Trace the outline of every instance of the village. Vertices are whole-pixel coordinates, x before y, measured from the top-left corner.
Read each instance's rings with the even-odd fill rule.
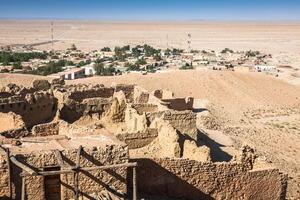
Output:
[[[72,80],[96,75],[105,76],[121,75],[127,73],[139,73],[145,75],[148,73],[165,72],[176,70],[196,70],[200,69],[228,71],[249,72],[260,72],[277,77],[281,71],[278,67],[279,65],[276,61],[272,59],[272,55],[256,51],[234,51],[226,47],[222,51],[218,52],[211,50],[187,50],[172,48],[174,49],[158,49],[146,44],[132,47],[128,45],[127,46],[111,48],[107,47],[89,52],[80,51],[74,44],[71,47],[63,51],[39,51],[32,48],[24,47],[2,47],[2,51],[0,51],[0,73],[14,73],[33,74],[47,76],[54,78],[62,78],[66,80]]]

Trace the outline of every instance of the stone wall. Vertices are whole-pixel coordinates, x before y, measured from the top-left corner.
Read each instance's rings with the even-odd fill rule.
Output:
[[[35,136],[45,136],[54,135],[58,135],[59,131],[59,123],[57,122],[53,123],[49,123],[37,125],[32,128],[32,135]]]
[[[151,143],[158,135],[157,129],[152,129],[148,128],[144,131],[146,132],[128,133],[121,133],[115,136],[120,140],[123,141],[128,145],[129,149],[134,149],[143,147]]]
[[[117,84],[115,87],[115,92],[123,91],[128,102],[133,102],[134,96],[134,91],[135,85],[129,85],[121,84]]]
[[[235,199],[247,199],[255,200],[259,199],[270,200],[277,200],[284,199],[286,191],[286,186],[287,176],[282,174],[276,169],[269,169],[252,171],[248,171],[242,164],[234,163],[204,163],[186,159],[138,159],[139,164],[137,176],[139,188],[139,192],[149,194],[167,196],[175,198],[181,198],[193,200],[206,199],[226,200]]]
[[[76,91],[72,91],[68,96],[69,98],[79,102],[85,99],[90,98],[100,97],[104,98],[108,98],[113,96],[114,92],[114,88],[98,87],[92,87],[94,88],[80,90]]]
[[[168,111],[163,111],[151,113],[147,113],[147,117],[151,123],[155,118],[161,118],[164,120],[168,121],[172,126],[183,134],[197,141],[198,141],[196,122],[196,114],[191,111],[182,111],[166,110]]]
[[[109,170],[85,172],[79,173],[79,188],[80,196],[85,197],[89,199],[93,199],[93,195],[98,194],[102,191],[106,191],[117,197],[122,198],[127,194],[127,170],[124,168],[120,169],[113,169]],[[127,147],[118,145],[112,146],[99,147],[91,149],[84,148],[80,161],[80,166],[87,167],[111,164],[116,164],[123,163],[128,161],[128,152]],[[57,160],[53,152],[49,151],[41,152],[23,155],[18,155],[16,156],[19,161],[25,163],[33,168],[42,170],[48,167],[53,167],[58,166]],[[26,182],[26,191],[27,199],[36,200],[45,199],[44,177],[26,177],[25,184]],[[61,184],[61,199],[72,199],[74,196],[74,181],[73,174],[65,174],[60,176]],[[13,165],[13,183],[15,190],[15,198],[20,200],[21,188],[20,169]],[[75,165],[77,150],[66,150],[62,151],[63,161],[71,165]]]
[[[193,110],[193,107],[194,99],[190,97],[186,98],[182,98],[166,99],[162,99],[162,101],[168,103],[168,108],[171,109],[179,111],[189,110]]]
[[[11,112],[15,113],[21,116],[24,122],[27,127],[31,127],[35,125],[40,123],[44,123],[52,120],[56,113],[57,105],[57,101],[51,93],[47,92],[35,92],[33,93],[29,93],[23,98],[20,96],[9,97],[8,99],[1,99],[0,108],[0,112],[6,113]]]
[[[132,104],[132,109],[133,107],[136,111],[137,109],[138,114],[148,113],[157,112],[158,110],[158,106],[153,104],[149,104],[139,103],[137,104]]]
[[[9,192],[9,187],[8,178],[9,176],[7,166],[6,160],[6,156],[5,155],[0,153],[0,199],[4,199],[10,195]]]

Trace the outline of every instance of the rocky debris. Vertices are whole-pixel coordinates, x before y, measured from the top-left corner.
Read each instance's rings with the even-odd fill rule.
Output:
[[[250,170],[253,169],[254,164],[256,159],[258,158],[258,156],[255,151],[256,150],[248,145],[244,144],[241,149],[241,154],[239,158],[238,157],[238,161],[240,161],[246,168]]]
[[[57,79],[53,79],[51,82],[51,85],[65,85],[65,82],[63,78],[55,78]]]
[[[203,162],[210,162],[211,160],[210,149],[206,146],[200,146],[198,147],[195,141],[191,140],[186,140],[184,141],[183,150],[183,158],[187,158],[189,159],[198,161]]]
[[[159,99],[172,99],[174,98],[174,94],[173,92],[168,90],[164,90],[158,89],[159,90],[154,90],[152,93],[153,95]]]
[[[42,80],[43,79],[39,80],[34,80],[33,83],[33,88],[37,90],[49,90],[51,86],[51,84],[46,80]]]
[[[202,125],[207,129],[214,130],[220,130],[221,128],[220,122],[219,122],[217,118],[212,116],[213,115],[208,115],[210,116],[200,116],[200,120]]]
[[[0,113],[0,132],[16,129],[19,129],[25,127],[25,124],[21,116],[16,114],[12,112],[7,112],[9,113]]]

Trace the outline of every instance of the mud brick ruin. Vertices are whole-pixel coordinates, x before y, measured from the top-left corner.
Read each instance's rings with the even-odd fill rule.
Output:
[[[50,83],[44,80],[36,80],[31,88],[26,88],[12,84],[0,89],[0,199],[56,200],[61,199],[141,199],[144,195],[165,196],[175,199],[180,198],[196,200],[203,199],[268,199],[273,200],[285,198],[287,182],[287,176],[259,160],[253,149],[248,146],[244,146],[239,156],[236,156],[228,162],[213,162],[212,150],[201,141],[203,136],[196,126],[196,115],[193,111],[193,98],[174,98],[172,93],[168,91],[156,90],[151,93],[135,85],[115,85],[107,88],[102,85],[66,85],[60,80],[54,80]]]

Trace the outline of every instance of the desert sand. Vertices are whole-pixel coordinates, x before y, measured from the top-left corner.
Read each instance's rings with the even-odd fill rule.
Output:
[[[278,53],[282,52],[299,53],[300,47],[300,22],[229,22],[207,21],[181,22],[115,22],[93,21],[63,21],[54,21],[54,39],[59,41],[54,44],[54,49],[64,49],[70,47],[74,42],[80,49],[89,50],[99,49],[104,46],[108,46],[112,47],[120,45],[134,45],[147,43],[154,46],[162,48],[172,47],[181,48],[187,48],[188,33],[192,35],[192,48],[197,49],[209,49],[218,50],[227,47],[236,50],[247,50],[251,49],[256,50],[274,52]],[[24,21],[2,20],[0,23],[0,45],[13,44],[28,44],[48,41],[51,40],[51,22],[46,20],[34,21]],[[51,44],[39,46],[40,49],[51,49]]]

